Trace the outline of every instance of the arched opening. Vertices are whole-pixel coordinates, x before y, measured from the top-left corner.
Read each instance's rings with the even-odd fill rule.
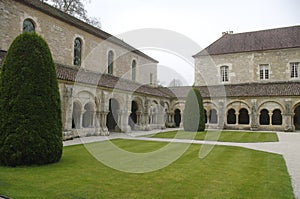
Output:
[[[74,41],[74,55],[73,64],[77,66],[80,66],[81,64],[81,58],[82,46],[82,42],[80,38],[76,38]]]
[[[72,120],[72,129],[78,129],[80,128],[80,124],[81,110],[81,106],[78,102],[74,102],[73,105]]]
[[[86,128],[90,128],[93,127],[94,117],[94,107],[92,103],[88,103],[84,106],[84,110],[82,122],[82,127]]]
[[[175,127],[180,127],[181,119],[181,112],[178,108],[177,110],[176,108],[174,117]]]
[[[259,119],[260,121],[260,125],[269,125],[270,123],[269,111],[266,109],[264,109],[260,111],[260,115]]]
[[[138,109],[138,105],[136,101],[132,101],[131,106],[131,114],[130,114],[128,123],[133,130],[134,125],[137,123],[137,113],[136,113]]]
[[[295,110],[294,113],[294,122],[295,130],[300,130],[300,105],[298,105]]]
[[[109,113],[107,115],[106,125],[109,131],[115,131],[117,130],[118,118],[119,104],[117,100],[112,98],[112,99],[109,100]]]
[[[272,125],[282,125],[282,117],[281,110],[277,109],[276,108],[273,112],[272,117]]]
[[[249,124],[249,117],[248,110],[244,108],[242,108],[241,110],[240,108],[238,119],[238,123],[241,124]]]
[[[217,124],[218,122],[218,118],[217,111],[215,109],[211,109],[213,110],[210,110],[210,117],[209,122],[212,124]]]
[[[136,62],[134,59],[132,62],[132,80],[135,81],[136,79]]]
[[[34,20],[29,19],[25,19],[23,22],[23,33],[26,32],[35,32],[35,25],[33,21]]]
[[[111,49],[108,53],[108,72],[107,70],[108,74],[114,75],[113,74],[114,60],[114,54],[112,50]]]
[[[206,125],[208,122],[207,112],[206,109],[204,109],[205,123]]]
[[[227,116],[227,124],[236,124],[236,119],[235,110],[234,109],[230,109],[229,111],[228,109]]]

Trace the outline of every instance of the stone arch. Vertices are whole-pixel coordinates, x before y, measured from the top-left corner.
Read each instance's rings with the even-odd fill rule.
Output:
[[[72,129],[80,129],[81,127],[81,120],[82,106],[80,102],[78,101],[74,101],[73,103],[72,118]]]
[[[118,125],[119,119],[119,114],[120,106],[119,101],[115,98],[110,98],[109,101],[109,111],[106,118],[106,125],[108,130],[111,131],[119,131]]]
[[[84,105],[84,110],[82,118],[82,127],[85,128],[90,128],[94,127],[94,122],[95,118],[94,120],[95,110],[95,105],[91,102],[89,102]]]
[[[246,102],[242,100],[236,100],[234,101],[233,101],[228,104],[227,105],[227,110],[232,109],[234,109],[236,112],[239,111],[239,110],[244,108],[248,110],[250,114],[250,107],[247,102]]]
[[[295,104],[294,110],[293,108],[294,112],[293,123],[295,127],[295,130],[300,130],[300,104],[299,102],[296,106]]]
[[[282,113],[284,109],[283,107],[284,106],[279,103],[280,102],[274,101],[265,101],[259,105],[258,109],[259,113],[262,109],[267,109],[268,111],[272,113],[273,111],[273,110],[277,109],[281,110]]]
[[[207,123],[213,124],[217,124],[218,122],[218,106],[213,102],[209,101],[205,101],[203,104],[204,108],[204,113],[206,113],[206,119]]]

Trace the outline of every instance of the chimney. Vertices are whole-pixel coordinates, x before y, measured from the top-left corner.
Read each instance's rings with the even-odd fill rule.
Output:
[[[224,31],[226,32],[222,32],[222,36],[223,36],[227,34],[233,34],[233,31]]]

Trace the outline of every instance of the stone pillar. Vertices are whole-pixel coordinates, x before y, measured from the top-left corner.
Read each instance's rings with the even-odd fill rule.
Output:
[[[107,115],[109,112],[107,111],[101,111],[100,114],[100,121],[101,135],[103,135],[108,136],[109,134],[109,133],[108,129],[106,125]]]
[[[256,131],[258,128],[258,120],[257,107],[256,100],[252,100],[251,112],[250,123],[250,128],[252,131]]]
[[[291,132],[295,130],[293,125],[292,122],[293,113],[292,110],[292,102],[290,101],[286,101],[285,104],[285,111],[283,115],[283,119],[284,131],[287,132]]]
[[[61,98],[62,119],[63,125],[63,139],[69,139],[74,137],[72,130],[72,123],[73,105],[72,98],[73,92],[73,88],[74,87],[65,85],[63,88],[64,90],[63,94],[61,96],[62,100]]]
[[[218,117],[219,115],[218,122],[218,127],[219,129],[223,129],[224,128],[225,114],[224,101],[222,100],[220,100],[218,104],[218,111],[219,109],[218,114],[219,112]]]
[[[126,108],[125,110],[120,110],[119,113],[119,119],[118,126],[120,127],[121,131],[122,132],[126,133],[131,132],[131,128],[128,124],[128,119],[130,114],[130,110],[129,112]]]

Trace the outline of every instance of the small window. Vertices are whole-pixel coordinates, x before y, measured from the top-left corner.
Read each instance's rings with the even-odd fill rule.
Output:
[[[132,80],[135,81],[136,79],[136,62],[134,59],[132,62]]]
[[[228,82],[229,80],[229,67],[227,66],[222,66],[220,69],[221,78],[221,82]]]
[[[154,84],[153,83],[153,73],[150,73],[150,85]]]
[[[30,19],[25,19],[23,22],[23,32],[35,32],[35,26],[32,20]]]
[[[108,74],[111,74],[112,76],[113,72],[114,60],[114,54],[112,50],[110,50],[108,54]]]
[[[82,47],[82,43],[80,38],[76,38],[74,41],[74,57],[73,64],[77,66],[80,66],[81,64],[81,57]]]
[[[299,76],[299,62],[292,62],[294,63],[290,63],[290,68],[291,76],[289,77],[294,78],[298,78]]]
[[[269,65],[267,64],[263,64],[259,66],[260,74],[260,80],[265,80],[269,79]]]

